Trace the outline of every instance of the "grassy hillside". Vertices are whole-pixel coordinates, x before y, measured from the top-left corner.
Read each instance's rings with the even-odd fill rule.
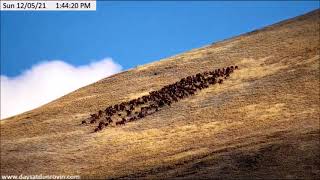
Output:
[[[82,88],[37,109],[1,121],[1,175],[19,174],[30,175],[38,174],[47,175],[79,175],[83,177],[116,178],[196,178],[221,177],[243,178],[247,177],[282,178],[315,178],[320,176],[320,144],[319,139],[320,131],[319,86],[320,34],[320,10],[246,34],[145,65],[114,75]],[[157,90],[182,78],[200,72],[237,64],[240,70],[235,71],[228,80],[221,85],[214,85],[157,112],[138,121],[128,123],[120,127],[109,127],[98,133],[92,133],[93,125],[81,126],[81,121],[92,113],[111,105],[142,96],[153,90]]]

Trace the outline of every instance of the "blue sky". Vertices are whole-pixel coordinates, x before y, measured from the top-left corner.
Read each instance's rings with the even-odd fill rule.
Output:
[[[83,65],[109,57],[126,69],[173,55],[190,49],[199,47],[275,23],[279,21],[305,13],[319,7],[319,2],[315,1],[301,2],[276,1],[264,2],[214,2],[210,1],[202,2],[122,2],[98,1],[96,12],[1,12],[1,75],[16,76],[33,65],[46,60],[62,60],[75,66]]]

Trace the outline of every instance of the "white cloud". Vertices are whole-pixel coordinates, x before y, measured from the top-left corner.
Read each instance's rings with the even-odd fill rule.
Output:
[[[22,74],[15,77],[9,77],[1,75],[1,112],[0,117],[2,119],[33,109],[49,102],[79,88],[121,71],[122,67],[109,58],[107,58],[102,60],[85,65],[76,67],[59,60],[55,61],[48,61],[35,65],[30,69],[23,72]]]

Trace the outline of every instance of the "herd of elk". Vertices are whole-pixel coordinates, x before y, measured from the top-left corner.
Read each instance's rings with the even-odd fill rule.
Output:
[[[82,124],[86,124],[88,123],[93,124],[99,121],[98,125],[94,131],[96,132],[101,130],[114,122],[115,122],[115,125],[124,125],[128,122],[134,121],[142,118],[146,116],[154,113],[158,111],[165,106],[171,106],[172,103],[189,96],[194,95],[196,91],[201,90],[210,86],[217,83],[222,84],[223,80],[229,77],[232,72],[238,68],[238,66],[232,66],[224,68],[208,71],[191,76],[186,77],[177,82],[173,84],[167,85],[159,90],[149,92],[149,94],[132,100],[111,106],[107,107],[104,111],[100,110],[96,114],[92,114],[88,121],[83,119]]]

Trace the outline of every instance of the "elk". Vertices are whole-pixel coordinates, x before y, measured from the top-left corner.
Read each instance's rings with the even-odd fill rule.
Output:
[[[97,114],[91,114],[89,119],[91,124],[96,123],[98,119],[102,118],[105,114],[105,119],[99,122],[99,125],[95,128],[95,132],[99,131],[113,123],[112,116],[117,115],[122,120],[117,122],[116,121],[116,125],[125,125],[125,123],[137,120],[154,113],[158,111],[165,106],[171,106],[171,104],[187,97],[194,95],[198,91],[206,88],[217,83],[222,84],[224,79],[227,79],[234,70],[238,69],[238,66],[232,66],[234,65],[219,69],[215,69],[210,71],[206,71],[185,77],[172,84],[166,85],[161,88],[161,89],[149,92],[149,94],[132,100],[109,106],[104,111],[99,110]],[[85,119],[80,124],[86,124],[88,123]],[[134,111],[137,107],[141,111]]]

